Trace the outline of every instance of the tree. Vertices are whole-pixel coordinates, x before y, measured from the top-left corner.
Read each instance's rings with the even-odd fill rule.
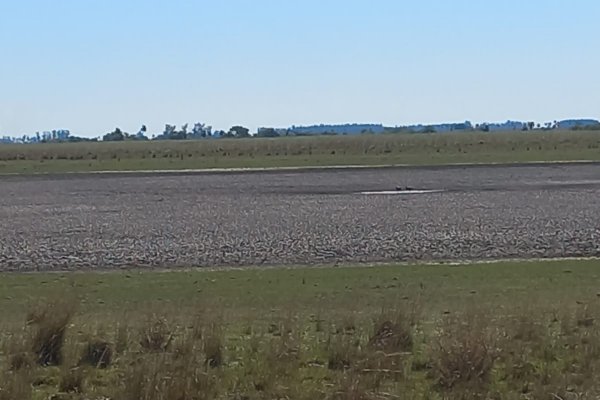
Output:
[[[174,125],[172,125],[166,124],[163,133],[163,135],[165,139],[170,139],[168,138],[172,137],[176,130],[176,126]]]
[[[191,136],[195,138],[199,138],[201,137],[203,138],[212,136],[212,128],[211,126],[207,126],[203,123],[195,123],[192,129]]]
[[[205,137],[206,135],[204,127],[205,127],[205,124],[201,123],[195,123],[192,129],[192,136],[196,138],[201,137]]]
[[[230,129],[227,136],[230,137],[243,138],[248,137],[250,136],[249,131],[249,129],[242,126],[234,126],[230,128]]]
[[[258,130],[257,137],[278,137],[280,136],[278,132],[273,128],[261,128]]]
[[[120,128],[116,127],[114,131],[111,132],[104,135],[102,140],[105,141],[121,141],[125,140],[128,135],[127,134],[122,132]]]
[[[147,136],[145,135],[147,131],[147,129],[146,125],[142,125],[142,126],[139,130],[136,135],[131,138],[134,140],[148,140]]]
[[[187,134],[188,124],[182,125],[181,129],[182,130],[178,131],[175,125],[166,124],[163,133],[155,138],[158,140],[182,140],[187,138]]]
[[[179,135],[182,139],[186,139],[187,137],[188,124],[187,123],[183,125],[182,125],[181,129],[179,133]]]

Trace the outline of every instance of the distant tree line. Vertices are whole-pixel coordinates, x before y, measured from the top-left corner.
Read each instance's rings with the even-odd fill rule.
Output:
[[[117,128],[101,137],[103,141],[116,141],[139,140],[183,140],[207,138],[242,138],[251,137],[249,129],[242,126],[233,126],[227,132],[220,130],[213,131],[212,127],[202,123],[195,123],[190,131],[189,124],[184,124],[178,129],[176,125],[166,124],[162,133],[151,138],[147,137],[147,129],[144,124],[137,133],[132,135]]]
[[[99,138],[89,138],[74,136],[67,130],[57,130],[38,132],[33,136],[24,135],[20,137],[0,137],[0,143],[46,143],[85,142],[101,140],[107,142],[160,140],[184,140],[210,138],[275,138],[285,136],[349,135],[386,133],[391,134],[416,133],[476,132],[520,131],[551,130],[557,129],[568,130],[600,130],[600,121],[586,119],[568,120],[548,122],[542,124],[533,122],[507,121],[503,123],[490,123],[472,124],[468,121],[461,123],[448,123],[432,125],[417,125],[386,127],[380,124],[352,124],[330,125],[295,126],[288,128],[261,127],[255,134],[251,134],[249,129],[240,125],[234,125],[228,131],[218,130],[213,130],[212,126],[197,122],[190,127],[187,123],[178,128],[176,125],[167,124],[161,133],[149,137],[146,125],[142,125],[136,133],[132,134],[124,131],[118,127]]]
[[[571,129],[571,130],[576,131],[600,131],[600,125],[594,124],[590,125],[581,125],[573,126]]]
[[[80,137],[72,135],[69,130],[60,129],[62,130],[57,130],[38,132],[34,135],[24,135],[20,137],[12,137],[6,136],[0,137],[0,143],[22,143],[26,144],[33,143],[58,143],[81,142],[94,142],[99,140],[96,138],[92,138]]]

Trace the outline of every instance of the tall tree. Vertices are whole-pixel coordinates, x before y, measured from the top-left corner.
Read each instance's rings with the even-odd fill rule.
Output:
[[[237,138],[241,138],[248,137],[250,136],[248,128],[241,126],[232,126],[229,131],[230,135]]]
[[[176,130],[176,126],[174,125],[166,124],[163,133],[164,138],[167,139],[171,138],[174,134]]]
[[[198,137],[204,137],[206,136],[204,130],[204,128],[205,124],[197,122],[198,123],[195,123],[192,129],[192,136],[197,138]]]
[[[115,130],[104,135],[102,140],[105,141],[121,141],[125,140],[128,135],[127,134],[122,132],[120,128],[116,127]]]
[[[278,132],[273,128],[262,128],[258,130],[257,136],[260,137],[278,137],[280,136]]]

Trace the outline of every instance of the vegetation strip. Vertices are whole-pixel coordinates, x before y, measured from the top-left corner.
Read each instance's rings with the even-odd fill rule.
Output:
[[[505,166],[509,167],[530,166],[559,165],[584,165],[588,164],[592,165],[600,163],[600,161],[588,160],[559,160],[557,161],[502,162],[460,163],[428,164],[424,165],[406,164],[357,165],[306,166],[288,167],[222,168],[188,169],[140,170],[109,170],[73,171],[61,172],[61,174],[72,175],[81,175],[96,174],[100,175],[137,174],[143,175],[150,174],[200,174],[269,172],[294,172],[326,170],[378,169],[405,168],[441,168],[446,167],[453,168],[484,167]],[[23,173],[13,172],[0,172],[0,176],[16,176],[23,175]],[[33,172],[26,175],[51,175],[56,174],[51,172]]]
[[[181,141],[70,143],[53,143],[29,145],[0,145],[0,173],[25,173],[46,172],[51,173],[103,171],[134,171],[273,168],[288,167],[318,167],[402,165],[490,164],[580,160],[600,161],[600,135],[593,131],[553,131],[533,133],[512,132],[496,133],[395,134],[319,137],[236,139]]]
[[[600,337],[599,260],[546,262],[507,262],[461,266],[391,266],[368,268],[239,270],[235,271],[187,271],[172,273],[123,271],[105,274],[2,274],[0,281],[0,305],[3,310],[0,362],[0,398],[13,399],[251,399],[390,399],[410,397],[415,399],[540,398],[592,398],[599,395],[594,374],[599,366]]]

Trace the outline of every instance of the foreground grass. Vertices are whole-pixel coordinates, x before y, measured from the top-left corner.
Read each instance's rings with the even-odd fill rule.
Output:
[[[567,132],[466,133],[374,135],[261,139],[224,139],[175,142],[76,143],[25,145],[0,145],[0,173],[77,172],[106,170],[111,171],[127,171],[161,169],[171,170],[184,169],[315,166],[400,164],[417,165],[436,165],[454,163],[470,163],[584,160],[600,160],[600,134],[596,132]]]
[[[209,271],[48,274],[2,274],[0,281],[1,334],[0,339],[0,399],[327,399],[558,398],[596,398],[600,392],[596,383],[600,365],[600,286],[600,261],[562,261],[454,266],[392,266],[365,268],[281,269]]]

